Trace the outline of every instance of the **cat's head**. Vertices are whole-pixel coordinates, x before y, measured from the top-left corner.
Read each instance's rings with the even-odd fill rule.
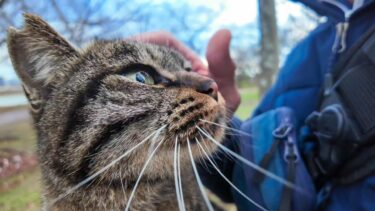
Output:
[[[201,119],[221,124],[225,124],[225,106],[216,84],[213,80],[190,71],[188,62],[175,51],[164,47],[132,41],[95,41],[84,50],[79,50],[73,47],[47,24],[37,16],[26,14],[23,30],[9,29],[8,46],[11,59],[14,67],[23,84],[26,95],[29,100],[39,139],[38,144],[39,155],[45,178],[55,183],[76,183],[97,171],[118,158],[130,149],[159,129],[163,128],[160,132],[98,177],[106,185],[125,179],[129,180],[136,179],[146,159],[158,143],[163,142],[145,174],[152,178],[166,177],[173,167],[173,156],[176,138],[181,144],[181,152],[182,162],[188,160],[187,141],[191,141],[194,156],[198,158],[196,139],[212,149],[214,145],[198,132],[196,124],[219,141],[223,133],[223,129],[212,124],[204,123]]]

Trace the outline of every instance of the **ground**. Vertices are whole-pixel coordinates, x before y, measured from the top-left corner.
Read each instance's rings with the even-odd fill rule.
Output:
[[[36,137],[32,127],[30,118],[24,106],[8,108],[0,108],[0,169],[4,169],[4,165],[12,169],[5,173],[0,170],[0,211],[11,211],[26,210],[31,211],[40,209],[40,192],[41,188],[40,177],[40,172],[36,162],[35,154],[36,148]],[[244,120],[248,117],[258,101],[257,93],[255,88],[249,88],[240,90],[242,102],[236,113],[239,118]],[[233,210],[233,207],[229,207],[228,210]]]
[[[0,157],[1,161],[7,158],[11,159],[11,156],[20,156],[19,152],[27,155],[22,162],[20,171],[11,171],[12,176],[2,178],[0,173],[0,210],[5,211],[28,210],[39,210],[40,204],[40,173],[37,165],[28,163],[31,160],[35,160],[35,134],[32,129],[30,120],[10,124],[0,127]],[[4,161],[0,163],[4,168]],[[14,152],[9,153],[10,150]],[[34,158],[32,158],[33,154]]]
[[[244,120],[250,117],[251,114],[258,102],[259,101],[257,89],[253,87],[252,88],[240,89],[241,101],[241,103],[235,114],[238,117],[242,120]]]

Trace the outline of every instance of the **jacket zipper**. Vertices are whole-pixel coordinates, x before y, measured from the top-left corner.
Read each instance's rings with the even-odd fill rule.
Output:
[[[342,11],[344,13],[345,19],[344,21],[337,23],[336,28],[336,34],[334,42],[332,48],[332,54],[329,62],[328,69],[327,73],[330,74],[331,70],[333,69],[333,65],[334,65],[339,54],[343,53],[346,49],[347,47],[346,43],[347,37],[347,33],[350,27],[349,22],[350,17],[364,4],[364,0],[354,0],[353,6],[351,9],[349,8],[345,5],[335,0],[320,0],[320,2],[324,2],[328,4],[330,4],[336,7]]]
[[[334,43],[332,48],[332,52],[335,54],[344,52],[346,49],[346,40],[347,32],[349,28],[349,24],[346,20],[345,22],[339,22],[336,26],[336,35]]]
[[[345,19],[343,22],[339,22],[336,26],[336,35],[334,43],[332,49],[333,54],[338,54],[344,52],[346,49],[346,42],[347,32],[349,28],[349,20],[353,13],[359,9],[364,3],[364,0],[355,0],[351,9],[349,8],[345,5],[335,0],[321,0],[319,1],[324,2],[332,5],[336,7],[342,11],[344,13]]]

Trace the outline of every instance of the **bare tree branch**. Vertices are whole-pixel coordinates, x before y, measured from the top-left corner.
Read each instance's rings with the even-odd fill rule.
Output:
[[[55,0],[52,0],[50,1],[52,6],[59,18],[62,23],[64,24],[65,28],[65,29],[69,34],[70,39],[74,39],[74,29],[71,28],[68,20],[65,16],[61,10],[59,6]]]
[[[6,2],[6,0],[0,0],[0,9]]]
[[[137,2],[136,0],[116,1],[115,6],[108,10],[108,5],[107,1],[69,1],[69,3],[55,0],[47,1],[38,1],[31,3],[25,0],[0,0],[0,47],[4,47],[6,40],[6,29],[10,26],[18,27],[22,22],[21,17],[22,12],[30,12],[41,16],[48,22],[52,24],[56,24],[58,30],[70,41],[79,46],[90,40],[115,38],[115,36],[122,37],[149,30],[158,30],[162,29],[170,31],[185,42],[191,47],[199,52],[204,51],[204,46],[200,44],[203,36],[202,35],[211,25],[220,11],[213,11],[209,8],[192,6],[187,3],[180,4],[154,3],[150,1]],[[6,56],[3,61],[0,57],[0,63],[8,58]]]

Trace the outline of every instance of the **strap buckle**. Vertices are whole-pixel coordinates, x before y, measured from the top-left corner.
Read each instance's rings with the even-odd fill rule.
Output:
[[[272,133],[272,135],[273,135],[275,139],[279,139],[281,140],[287,138],[287,137],[291,132],[293,128],[293,126],[291,124],[287,123],[288,124],[283,124],[279,127],[275,129]]]

